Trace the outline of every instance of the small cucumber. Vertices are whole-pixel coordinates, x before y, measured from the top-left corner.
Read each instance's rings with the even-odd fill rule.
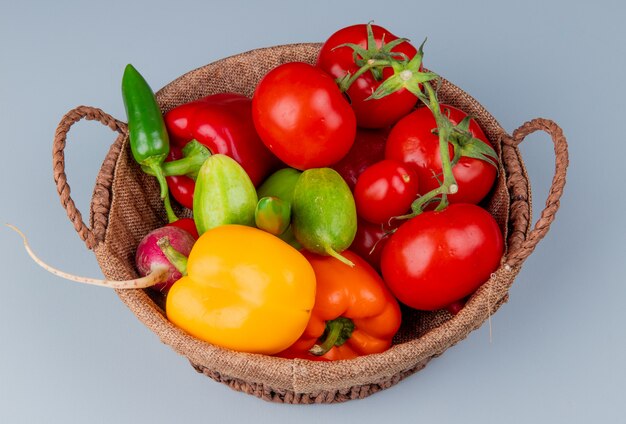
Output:
[[[195,185],[193,203],[193,213],[196,226],[200,235],[212,228],[227,224],[236,224],[254,226],[255,220],[255,210],[258,200],[255,188],[249,177],[240,164],[228,156],[221,154],[216,154],[207,158],[199,170]]]
[[[257,190],[259,198],[268,197],[277,197],[286,202],[291,203],[295,186],[302,172],[293,168],[283,168],[270,175]]]
[[[341,252],[349,247],[354,239],[357,227],[357,216],[354,198],[346,182],[337,172],[329,168],[313,168],[303,172],[295,187],[292,202],[292,226],[296,240],[305,248],[314,253],[334,257],[353,267],[352,262],[340,255]]]

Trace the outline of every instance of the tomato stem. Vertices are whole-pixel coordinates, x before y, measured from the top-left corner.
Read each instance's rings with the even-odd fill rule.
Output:
[[[446,190],[446,194],[450,194],[455,193],[458,189],[455,178],[452,172],[452,167],[450,159],[448,144],[448,140],[452,131],[452,125],[448,118],[442,114],[436,94],[429,82],[424,82],[423,85],[428,93],[429,107],[435,118],[439,131],[438,130],[440,151],[444,179],[443,184]]]
[[[380,67],[392,66],[392,62],[388,60],[380,60],[370,59],[353,74],[347,74],[342,78],[338,80],[339,87],[342,92],[346,92],[355,81],[366,72],[373,69]]]
[[[412,213],[395,218],[400,219],[407,219],[422,213],[427,205],[438,200],[437,211],[445,209],[448,205],[448,195],[458,192],[458,186],[452,171],[453,164],[457,162],[461,153],[459,144],[452,136],[465,129],[462,125],[457,129],[441,110],[435,90],[429,81],[436,80],[441,81],[439,76],[431,72],[422,72],[421,65],[424,43],[418,48],[418,54],[411,60],[398,60],[391,57],[380,59],[369,59],[352,75],[348,74],[337,81],[343,93],[365,72],[371,69],[386,67],[393,67],[394,75],[388,79],[369,97],[375,99],[383,97],[404,87],[414,94],[432,112],[438,128],[432,131],[438,135],[443,178],[443,182],[436,188],[416,199],[411,206]],[[495,157],[495,153],[487,150],[480,145],[472,155],[488,161],[490,156]],[[449,143],[453,146],[454,159],[450,160]],[[355,52],[359,49],[357,45]]]
[[[432,112],[437,124],[437,132],[439,139],[439,147],[440,151],[443,175],[443,181],[439,187],[421,196],[412,203],[412,213],[398,218],[405,219],[418,215],[424,211],[424,207],[439,197],[439,203],[435,209],[437,211],[443,210],[448,204],[448,195],[458,192],[458,186],[455,178],[452,172],[452,164],[450,158],[448,141],[453,130],[453,126],[449,120],[442,112],[435,91],[430,83],[426,81],[423,84],[427,94],[418,95],[418,97]]]

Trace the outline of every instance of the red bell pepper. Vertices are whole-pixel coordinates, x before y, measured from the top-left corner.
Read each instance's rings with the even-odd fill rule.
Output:
[[[245,170],[256,187],[273,171],[276,170],[280,162],[265,146],[257,134],[252,120],[251,109],[251,99],[237,93],[220,93],[181,105],[167,112],[164,117],[166,126],[170,137],[170,153],[167,162],[183,158],[182,149],[188,142],[194,139],[205,146],[214,154],[225,154],[236,160]],[[174,198],[183,206],[192,209],[195,183],[191,177],[185,175],[167,176],[169,189]]]
[[[192,218],[180,218],[177,220],[167,224],[167,226],[172,226],[177,227],[186,231],[196,240],[200,237],[194,221]]]

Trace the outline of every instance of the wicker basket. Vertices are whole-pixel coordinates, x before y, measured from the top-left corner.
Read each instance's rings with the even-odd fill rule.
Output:
[[[444,80],[439,92],[440,100],[464,110],[475,117],[496,149],[502,164],[496,186],[484,205],[497,220],[506,238],[506,252],[500,266],[455,317],[445,311],[423,312],[404,309],[402,326],[391,349],[383,353],[330,363],[296,359],[292,360],[230,351],[193,338],[170,323],[164,314],[162,301],[148,290],[118,290],[119,297],[145,325],[176,351],[187,358],[196,370],[235,389],[271,401],[290,403],[329,403],[361,398],[391,386],[424,367],[427,363],[476,329],[508,299],[508,291],[523,262],[548,230],[557,210],[564,185],[568,161],[566,141],[560,128],[550,120],[538,119],[526,123],[509,135],[481,105],[459,88]],[[105,276],[110,279],[126,279],[138,277],[133,263],[135,247],[148,231],[167,223],[155,179],[142,173],[130,154],[126,125],[96,108],[81,106],[69,112],[62,119],[55,135],[53,155],[54,176],[61,202],[80,237],[95,254]],[[226,58],[187,73],[166,86],[156,94],[164,113],[176,106],[213,93],[231,91],[251,96],[257,83],[266,72],[280,63],[292,61],[314,62],[321,44],[294,44],[256,50]],[[73,124],[82,119],[97,120],[119,133],[102,165],[96,181],[90,209],[90,225],[85,224],[71,197],[64,169],[64,152],[67,134]],[[554,143],[556,162],[555,174],[545,208],[535,226],[531,229],[531,197],[528,177],[517,146],[529,134],[538,130],[548,133]],[[183,215],[190,212],[179,208],[178,213]]]

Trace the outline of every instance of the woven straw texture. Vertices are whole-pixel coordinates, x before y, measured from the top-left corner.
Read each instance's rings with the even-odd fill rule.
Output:
[[[403,309],[403,323],[391,349],[386,352],[346,361],[324,362],[285,359],[230,351],[195,339],[171,324],[164,315],[162,299],[145,290],[119,290],[118,295],[137,317],[166,344],[188,359],[196,370],[235,389],[271,401],[291,403],[330,403],[362,398],[389,387],[415,372],[480,326],[508,299],[508,291],[524,260],[547,231],[559,206],[568,162],[566,141],[559,127],[549,120],[539,119],[528,122],[509,135],[475,99],[444,79],[438,93],[441,101],[457,107],[474,116],[500,155],[502,164],[496,186],[483,206],[495,217],[507,239],[507,250],[500,267],[455,317],[445,311],[422,312]],[[80,237],[94,251],[103,273],[109,279],[129,279],[137,277],[134,262],[135,247],[148,231],[167,223],[155,179],[143,174],[133,160],[129,150],[126,125],[96,108],[81,106],[64,115],[56,132],[53,151],[54,176],[61,202]],[[267,71],[281,63],[292,61],[314,62],[321,45],[312,43],[279,46],[256,50],[230,57],[189,72],[169,84],[156,94],[164,113],[179,105],[213,93],[231,91],[251,96],[257,83]],[[65,173],[64,151],[68,132],[73,124],[82,119],[99,121],[119,134],[103,163],[96,181],[88,226],[72,201]],[[535,226],[531,228],[531,196],[529,182],[518,148],[525,136],[540,129],[550,135],[555,147],[555,175],[545,208]],[[190,212],[179,208],[177,212],[183,216]]]

